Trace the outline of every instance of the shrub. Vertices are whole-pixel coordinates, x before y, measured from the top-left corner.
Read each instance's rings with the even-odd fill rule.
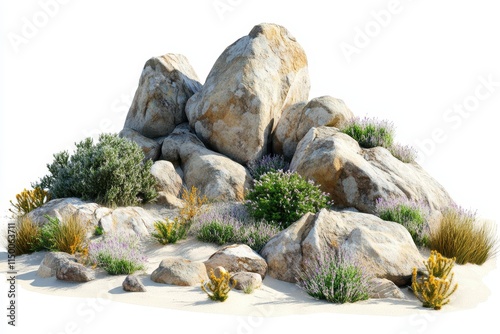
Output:
[[[88,263],[96,265],[102,268],[111,275],[131,274],[139,270],[144,270],[147,259],[141,252],[140,243],[140,238],[136,235],[130,235],[123,233],[108,233],[97,241],[90,243],[88,250]]]
[[[370,276],[364,271],[362,267],[353,256],[349,253],[339,248],[336,254],[331,251],[324,251],[314,263],[308,264],[310,267],[299,274],[298,286],[314,298],[334,303],[344,303],[348,302],[352,303],[358,301],[369,299],[369,284]]]
[[[358,117],[348,120],[340,130],[345,133],[355,139],[361,147],[367,148],[371,148],[379,146],[387,148],[392,147],[395,130],[394,126],[391,122],[384,120],[379,120],[375,118],[362,118],[364,119]]]
[[[177,218],[172,221],[167,220],[163,221],[159,221],[154,223],[154,231],[150,233],[152,237],[156,239],[159,243],[163,245],[176,243],[177,241],[185,238],[187,234],[188,230],[187,225],[181,222]]]
[[[15,225],[15,240],[14,244],[15,250],[15,255],[29,254],[30,253],[41,250],[39,239],[40,238],[41,230],[39,226],[31,219],[27,216],[18,216]]]
[[[207,242],[213,242],[221,245],[227,243],[239,243],[246,244],[258,253],[270,239],[280,231],[280,228],[264,221],[260,222],[256,222],[249,216],[245,206],[241,205],[230,205],[218,203],[213,205],[206,211],[197,217],[197,221],[193,228],[193,232],[199,240]]]
[[[49,193],[45,190],[39,187],[35,187],[34,189],[30,190],[25,189],[20,193],[16,195],[16,203],[10,202],[16,211],[9,209],[14,215],[19,216],[24,215],[48,202],[50,199]]]
[[[209,281],[205,282],[202,282],[201,288],[208,296],[211,300],[216,301],[220,301],[222,302],[226,300],[231,289],[236,285],[236,281],[232,280],[230,273],[224,270],[219,270],[216,276],[212,268],[209,275]]]
[[[140,147],[132,141],[109,134],[101,134],[98,143],[94,144],[92,138],[88,138],[76,144],[76,152],[72,155],[65,151],[55,154],[52,164],[47,165],[50,174],[42,178],[38,185],[43,188],[47,189],[53,198],[78,197],[84,200],[92,200],[104,205],[113,206],[126,206],[149,202],[155,199],[157,195],[155,188],[155,180],[150,171],[152,161],[143,162],[144,155]]]
[[[185,187],[183,190],[182,196],[181,196],[184,201],[184,205],[179,212],[179,216],[182,222],[189,228],[192,224],[196,216],[201,213],[202,206],[208,202],[206,196],[201,197],[198,192],[198,189],[193,185],[189,191]]]
[[[314,182],[306,180],[296,173],[279,171],[264,174],[260,179],[255,181],[254,186],[247,195],[247,207],[251,216],[257,220],[265,220],[271,223],[277,224],[285,228],[302,217],[305,213],[310,212],[314,213],[330,204],[328,195],[322,192]]]
[[[497,243],[496,230],[493,224],[479,223],[474,212],[455,206],[444,211],[439,225],[435,231],[432,231],[430,241],[430,248],[437,251],[447,257],[456,257],[456,262],[459,264],[471,263],[481,265],[496,254],[497,250]]]
[[[441,307],[449,303],[449,298],[456,290],[459,285],[455,284],[452,289],[453,278],[454,274],[451,272],[456,258],[448,259],[444,257],[436,251],[432,251],[430,256],[427,262],[424,262],[427,269],[427,274],[419,278],[417,276],[417,268],[413,268],[412,279],[412,285],[411,287],[416,297],[423,303],[423,307],[432,308],[440,311]]]
[[[404,226],[409,232],[416,245],[423,246],[428,246],[429,242],[429,234],[427,231],[426,226],[430,213],[430,208],[421,202],[410,200],[405,197],[393,198],[388,200],[378,199],[376,203],[376,208],[377,214],[382,220],[396,222]]]
[[[76,215],[65,218],[61,223],[57,217],[44,216],[49,220],[41,229],[40,242],[41,247],[51,251],[58,251],[73,254],[80,252],[86,247],[87,233],[87,226],[80,221]]]
[[[284,157],[280,155],[274,155],[265,155],[260,159],[253,161],[248,164],[248,168],[251,175],[254,179],[259,179],[263,175],[269,172],[288,171],[289,167],[289,163],[285,161]]]
[[[358,142],[361,147],[366,148],[371,148],[379,146],[388,149],[393,156],[403,162],[407,163],[414,162],[417,157],[417,152],[412,146],[405,146],[395,143],[394,144],[395,128],[393,123],[386,120],[379,120],[375,118],[361,118],[358,117],[348,120],[340,130],[344,133],[350,136]]]
[[[231,242],[235,239],[235,235],[234,226],[230,224],[225,223],[218,221],[213,221],[206,224],[202,225],[196,237],[201,241],[215,243],[221,245]]]

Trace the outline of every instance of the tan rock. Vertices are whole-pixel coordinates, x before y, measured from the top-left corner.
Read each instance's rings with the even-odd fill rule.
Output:
[[[156,141],[152,139],[146,137],[142,135],[138,132],[132,129],[128,128],[124,128],[119,134],[120,137],[128,139],[138,144],[139,147],[141,147],[145,156],[145,159],[149,159],[155,161],[158,159],[161,153],[161,148],[160,144]]]
[[[159,266],[151,275],[151,280],[157,283],[170,284],[181,286],[195,286],[201,284],[202,281],[208,280],[206,268],[204,264],[200,262],[192,262],[186,259],[175,257],[163,259]]]
[[[237,244],[224,247],[212,255],[205,263],[207,270],[213,269],[220,266],[233,273],[241,271],[259,273],[263,279],[265,277],[267,270],[267,264],[265,260],[248,246],[241,244]]]

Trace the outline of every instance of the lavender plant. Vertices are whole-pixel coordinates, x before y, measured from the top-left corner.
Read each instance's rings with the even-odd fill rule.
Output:
[[[299,274],[298,286],[311,296],[318,299],[334,303],[353,303],[359,301],[368,299],[370,290],[369,285],[370,276],[352,254],[344,250],[341,246],[337,251],[327,250],[323,251],[317,259],[312,263],[307,264],[307,268]]]
[[[312,181],[308,181],[298,174],[294,172],[288,172],[278,171],[264,174],[260,179],[255,181],[253,189],[248,192],[246,205],[251,216],[257,220],[264,220],[268,222],[285,228],[302,217],[305,213],[310,212],[314,213],[318,211],[322,208],[328,207],[331,203],[328,195],[322,192],[316,184]]]
[[[376,203],[376,207],[377,215],[383,220],[396,222],[404,226],[410,234],[416,245],[427,247],[429,244],[430,239],[427,224],[430,214],[430,208],[422,202],[411,200],[405,197],[385,199],[379,198]]]
[[[251,174],[254,179],[260,179],[261,176],[269,172],[288,171],[289,167],[289,163],[285,160],[283,156],[279,155],[274,155],[265,155],[260,159],[253,161],[248,164],[248,168]]]
[[[396,158],[403,162],[407,163],[411,163],[415,161],[418,155],[417,151],[414,147],[407,145],[393,144],[389,149],[390,153]]]
[[[127,234],[123,232],[115,232],[104,235],[101,239],[90,243],[88,250],[88,263],[96,265],[102,268],[111,275],[131,274],[139,270],[144,270],[147,259],[142,252],[140,244],[140,238],[136,235]]]

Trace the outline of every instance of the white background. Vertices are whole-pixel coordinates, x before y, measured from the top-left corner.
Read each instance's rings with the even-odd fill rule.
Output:
[[[302,45],[308,56],[312,86],[310,98],[327,95],[343,99],[356,115],[390,119],[396,124],[398,142],[419,147],[426,142],[419,159],[422,166],[442,184],[460,205],[477,210],[481,216],[497,220],[498,150],[497,142],[500,100],[500,54],[498,9],[495,1],[432,1],[428,0],[372,1],[281,1],[247,0],[161,1],[1,0],[0,144],[1,152],[0,207],[4,213],[14,195],[45,174],[53,153],[72,149],[75,142],[102,132],[118,132],[122,126],[146,59],[168,53],[181,53],[187,56],[203,83],[212,65],[225,47],[246,34],[258,23],[271,22],[286,26]],[[154,309],[112,303],[107,305],[88,322],[74,311],[85,301],[43,296],[23,291],[20,297],[19,332],[34,329],[39,333],[73,332],[69,323],[75,322],[82,333],[116,330],[162,330],[197,329],[207,333],[263,333],[287,330],[292,332],[323,328],[329,331],[366,329],[394,333],[414,333],[472,329],[498,323],[494,310],[499,308],[498,274],[497,270],[485,279],[492,290],[489,300],[474,309],[452,314],[430,313],[432,317],[384,317],[325,315],[301,317],[270,318],[244,329],[238,323],[241,319]],[[470,111],[462,116],[447,110],[465,104]],[[342,50],[348,43],[358,52],[348,57]],[[487,94],[481,78],[496,82]],[[6,289],[0,283],[0,301],[4,301]],[[437,140],[430,144],[433,132],[440,133]],[[0,314],[2,329],[7,320]],[[43,3],[58,4],[47,7]]]

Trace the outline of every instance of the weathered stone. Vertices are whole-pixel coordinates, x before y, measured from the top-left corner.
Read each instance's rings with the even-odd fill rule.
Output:
[[[267,270],[267,264],[265,260],[248,246],[243,244],[237,244],[224,247],[212,255],[205,263],[208,272],[209,270],[219,266],[223,267],[230,272],[234,273],[241,271],[259,273],[263,279],[265,277]]]
[[[187,121],[187,119],[184,111],[186,103],[191,96],[201,89],[201,85],[195,72],[185,56],[174,54],[167,54],[159,57],[153,57],[147,61],[144,67],[135,96],[125,122],[124,128],[129,128],[134,130],[146,137],[151,138],[156,138],[168,135],[172,132],[177,125]]]
[[[122,287],[124,291],[133,292],[145,292],[147,291],[144,285],[139,280],[136,275],[128,275],[125,279],[122,284]]]
[[[156,141],[152,139],[146,137],[142,135],[138,132],[132,129],[128,128],[124,128],[119,134],[120,137],[129,139],[131,141],[135,142],[138,146],[142,148],[145,158],[145,159],[149,159],[155,161],[158,159],[161,153],[161,145]]]
[[[362,212],[376,213],[376,201],[379,197],[387,201],[393,197],[404,197],[427,204],[435,211],[440,211],[448,207],[453,202],[446,190],[416,163],[405,163],[392,156],[389,151],[381,147],[366,149],[361,148],[353,138],[331,127],[318,127],[310,130],[298,145],[297,150],[291,163],[290,169],[297,172],[305,178],[313,180],[320,185],[322,190],[330,194],[336,206],[341,207],[353,207]]]
[[[240,290],[244,290],[249,289],[252,291],[261,287],[262,285],[262,277],[259,273],[242,272],[238,272],[231,276],[231,283],[234,284],[235,282],[235,289]]]
[[[182,179],[171,162],[162,160],[155,162],[151,168],[151,173],[156,181],[156,189],[158,192],[162,192],[170,194],[176,196],[180,196],[183,184]]]
[[[355,116],[342,100],[327,96],[322,96],[311,100],[307,104],[303,102],[292,105],[284,111],[279,123],[273,136],[273,145],[274,153],[278,154],[282,154],[288,159],[292,159],[298,144],[311,128],[320,126],[339,127],[347,120]]]
[[[163,220],[163,217],[151,213],[140,207],[119,207],[115,209],[111,209],[102,207],[95,211],[95,216],[105,233],[122,231],[126,231],[130,233],[134,233],[140,236],[148,236],[156,221]]]
[[[195,129],[197,135],[212,149],[225,155],[242,164],[256,160],[266,154],[270,136],[281,116],[282,110],[295,103],[308,100],[310,86],[306,56],[302,48],[284,27],[272,24],[262,24],[254,27],[248,36],[243,37],[231,45],[223,52],[214,65],[201,91],[193,96],[186,105],[186,111],[191,127]]]
[[[375,277],[388,279],[398,285],[404,285],[410,282],[413,267],[422,268],[423,260],[409,233],[402,225],[392,222],[384,221],[373,215],[354,212],[339,212],[323,209],[315,215],[309,213],[270,240],[263,249],[261,253],[268,263],[270,277],[294,283],[300,272],[315,262],[316,258],[324,251],[334,251],[342,246],[344,250],[355,256],[367,271]]]
[[[101,206],[95,203],[89,203],[77,198],[62,198],[52,200],[40,207],[35,209],[28,213],[28,217],[39,225],[42,226],[48,222],[45,215],[59,219],[62,222],[64,217],[76,216],[81,221],[85,223],[90,222],[88,223],[94,224],[96,223],[94,215],[95,210]]]
[[[163,259],[159,266],[151,275],[151,280],[158,283],[178,285],[179,286],[195,286],[208,279],[206,268],[204,264],[200,262],[192,262],[186,259],[175,257]]]
[[[70,261],[68,262],[77,262],[76,257],[67,253],[61,252],[48,252],[45,256],[37,271],[37,275],[43,278],[47,278],[56,276],[57,271],[61,266],[64,262]]]
[[[252,179],[248,170],[244,167],[221,154],[209,150],[204,145],[194,134],[190,132],[182,125],[164,140],[162,158],[173,162],[174,165],[180,165],[183,171],[186,186],[189,190],[193,186],[197,187],[201,195],[207,196],[207,198],[215,200],[238,201],[244,200],[245,192],[252,184]]]
[[[388,298],[403,299],[407,299],[403,292],[391,281],[386,279],[379,278],[375,278],[369,281],[370,289],[369,298],[379,299]]]
[[[56,272],[56,279],[60,280],[72,282],[87,282],[91,281],[95,279],[95,275],[94,271],[90,269],[79,263],[68,261],[63,261],[59,267]]]

